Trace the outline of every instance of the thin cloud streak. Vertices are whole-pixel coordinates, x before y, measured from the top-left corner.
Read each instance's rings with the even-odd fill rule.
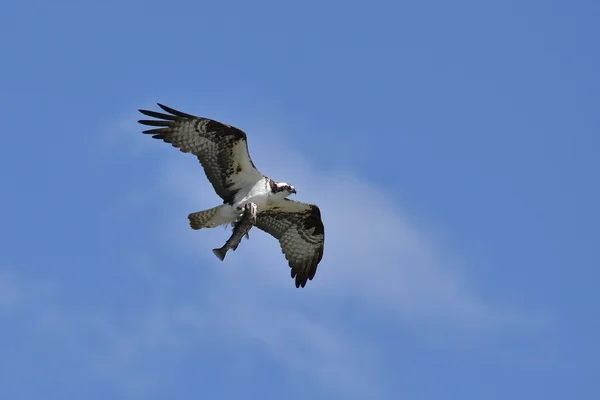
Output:
[[[380,378],[382,364],[377,359],[379,348],[359,333],[355,336],[345,329],[343,304],[349,301],[357,306],[356,311],[410,325],[418,331],[428,325],[451,327],[459,334],[464,331],[474,332],[502,328],[517,328],[525,319],[522,315],[497,309],[484,302],[452,269],[452,264],[444,260],[444,255],[420,233],[385,192],[345,171],[320,171],[280,140],[271,141],[268,137],[253,135],[252,140],[263,145],[251,145],[252,156],[259,168],[268,176],[294,184],[299,190],[298,200],[320,205],[326,228],[326,251],[315,279],[302,290],[295,289],[289,276],[289,269],[276,240],[256,229],[252,231],[250,241],[246,241],[223,262],[216,260],[210,250],[221,245],[230,233],[219,228],[193,231],[188,228],[187,213],[212,207],[220,203],[194,157],[176,153],[159,158],[160,174],[148,197],[161,206],[156,230],[164,232],[165,246],[177,257],[201,266],[211,285],[202,287],[216,309],[210,324],[220,321],[224,341],[244,342],[253,337],[259,340],[275,360],[291,374],[304,373],[308,379],[320,382],[324,390],[337,394],[368,393],[385,385]],[[347,352],[351,349],[369,349],[357,353]],[[194,315],[193,306],[187,314]]]
[[[352,329],[347,314],[349,304],[353,315],[365,320],[384,319],[392,331],[408,327],[421,332],[429,324],[452,328],[458,333],[476,328],[518,328],[522,316],[495,308],[484,302],[452,268],[451,264],[384,191],[344,170],[322,171],[280,139],[270,140],[273,136],[254,134],[250,138],[252,156],[260,169],[274,179],[288,181],[298,188],[297,200],[316,203],[321,208],[326,228],[325,255],[315,278],[303,289],[296,289],[289,275],[289,269],[276,240],[256,229],[222,263],[209,250],[222,244],[230,233],[221,228],[191,231],[186,218],[188,213],[212,207],[220,202],[195,159],[157,141],[153,143],[136,131],[129,133],[153,144],[154,148],[144,145],[142,153],[156,152],[156,180],[153,187],[132,187],[114,204],[115,212],[122,214],[129,208],[146,210],[155,235],[162,235],[164,250],[174,262],[167,267],[152,260],[152,249],[123,261],[132,273],[140,276],[140,289],[150,301],[127,310],[85,309],[72,304],[60,307],[52,302],[37,303],[38,328],[61,342],[86,377],[104,380],[122,393],[142,398],[159,385],[168,385],[170,378],[152,360],[167,360],[178,363],[198,356],[205,348],[218,349],[236,361],[258,362],[244,352],[255,348],[279,366],[290,381],[310,382],[326,394],[355,398],[387,392],[391,384],[381,376],[386,364],[383,348],[363,331]]]
[[[326,228],[326,244],[325,255],[314,280],[308,283],[321,294],[323,289],[340,300],[351,298],[377,310],[407,321],[449,324],[460,329],[477,328],[495,328],[523,322],[523,316],[495,308],[487,304],[453,271],[451,263],[409,221],[392,199],[383,191],[345,171],[319,171],[312,168],[309,162],[281,143],[275,147],[267,137],[252,137],[264,146],[255,146],[252,155],[261,170],[275,179],[288,181],[298,188],[297,200],[319,204]],[[186,213],[215,206],[219,200],[206,180],[198,163],[187,155],[183,157],[173,156],[163,163],[162,175],[158,177],[156,191],[165,195],[163,202],[176,201],[177,205],[164,210],[163,220],[167,227],[169,244],[210,260],[210,249],[217,246],[229,236],[219,228],[194,232],[187,227]],[[235,269],[238,279],[271,286],[274,281],[279,285],[289,286],[289,269],[276,241],[256,229],[251,232],[251,241],[244,240],[238,252],[232,252],[221,267],[216,259],[211,261],[221,269]],[[238,270],[237,263],[245,264]],[[225,279],[237,279],[228,275]]]
[[[374,374],[376,370],[375,349],[359,337],[352,337],[339,326],[314,320],[300,310],[289,310],[285,304],[269,303],[258,297],[252,299],[250,291],[236,291],[237,282],[233,281],[211,291],[202,291],[202,285],[197,285],[197,291],[180,297],[173,293],[165,300],[155,302],[151,301],[144,307],[120,311],[61,304],[56,295],[50,295],[30,307],[27,324],[32,348],[41,347],[61,348],[63,366],[47,372],[52,376],[64,378],[64,371],[71,371],[69,379],[76,379],[81,382],[103,382],[112,390],[129,398],[146,398],[167,388],[175,378],[169,372],[169,366],[191,361],[202,362],[202,354],[208,351],[218,351],[226,355],[232,377],[240,373],[235,365],[245,362],[257,362],[245,354],[244,349],[253,349],[283,368],[283,373],[291,383],[298,380],[320,387],[323,392],[350,398],[364,398],[365,394],[376,393],[380,384]],[[159,282],[148,282],[144,290],[152,299],[152,293],[161,293],[164,289]],[[20,296],[31,291],[39,283],[20,284]],[[25,363],[35,362],[26,358]]]

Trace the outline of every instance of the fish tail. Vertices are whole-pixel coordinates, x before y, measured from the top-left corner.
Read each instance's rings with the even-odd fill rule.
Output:
[[[216,248],[212,250],[215,255],[222,261],[223,261],[226,255],[227,251],[227,250],[226,246],[224,246],[220,248]]]

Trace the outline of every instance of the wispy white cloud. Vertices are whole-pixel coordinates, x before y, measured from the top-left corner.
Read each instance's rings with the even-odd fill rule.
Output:
[[[442,323],[459,329],[478,328],[494,328],[522,322],[518,314],[496,308],[486,303],[454,268],[452,258],[446,255],[417,228],[386,188],[378,188],[346,171],[340,170],[325,171],[314,168],[309,161],[281,142],[275,145],[269,137],[252,137],[261,144],[252,153],[261,171],[275,178],[292,182],[299,190],[298,199],[319,204],[326,227],[326,244],[325,255],[315,279],[308,284],[318,293],[311,292],[310,296],[321,296],[325,290],[328,296],[339,301],[351,298],[366,307],[412,322]],[[178,250],[191,251],[197,256],[208,256],[211,248],[220,245],[229,235],[218,229],[193,232],[187,228],[186,213],[214,206],[219,201],[194,160],[174,156],[162,163],[161,176],[157,178],[157,190],[176,204],[163,212],[164,223],[168,225],[170,245],[179,246]],[[251,278],[258,285],[269,285],[273,282],[288,289],[292,282],[288,275],[288,267],[276,241],[256,229],[250,242],[242,241],[243,246],[228,257],[223,269],[236,268],[237,279],[244,281]],[[240,273],[236,264],[243,261],[246,265]]]
[[[373,375],[377,351],[358,336],[344,332],[343,327],[316,320],[300,310],[290,310],[283,304],[272,303],[259,296],[253,296],[252,291],[238,290],[236,281],[226,282],[214,290],[178,297],[172,291],[166,300],[157,301],[149,300],[147,306],[118,310],[61,303],[55,292],[32,304],[22,327],[26,329],[32,351],[18,357],[33,364],[39,348],[60,349],[60,366],[48,371],[52,379],[64,381],[74,379],[80,382],[103,382],[106,387],[128,398],[154,398],[154,394],[167,390],[177,379],[178,364],[202,359],[209,352],[226,354],[231,378],[248,372],[239,371],[240,365],[248,362],[252,370],[258,361],[246,354],[244,349],[253,349],[280,367],[290,383],[300,381],[305,385],[321,387],[324,393],[342,395],[346,398],[363,398],[367,394],[377,393],[377,377]],[[22,282],[17,287],[13,283],[23,280],[15,272],[2,271],[2,276],[12,275],[10,282],[16,297],[23,298],[39,285],[36,281]],[[148,282],[148,293],[160,295],[164,288],[160,281]]]
[[[143,208],[154,227],[152,236],[161,235],[165,246],[159,251],[169,253],[178,264],[163,266],[154,261],[152,248],[123,261],[139,279],[149,301],[130,309],[94,309],[48,302],[40,303],[36,319],[37,328],[57,339],[86,374],[105,381],[130,397],[144,397],[161,385],[176,380],[163,367],[165,363],[200,357],[208,350],[226,352],[232,359],[232,375],[238,374],[236,364],[257,361],[244,352],[253,348],[276,364],[291,381],[311,382],[323,393],[333,397],[362,398],[380,393],[383,399],[388,383],[382,376],[386,350],[350,320],[358,316],[365,324],[383,320],[391,331],[407,328],[436,335],[430,325],[444,327],[444,335],[493,329],[518,329],[523,320],[521,314],[500,309],[487,303],[453,266],[454,261],[417,224],[393,197],[394,189],[377,187],[346,169],[324,170],[279,137],[266,133],[251,121],[249,127],[252,157],[262,171],[275,179],[293,183],[300,193],[295,198],[320,205],[326,228],[325,255],[315,279],[303,289],[296,289],[289,275],[289,269],[276,241],[257,229],[222,263],[209,250],[223,244],[230,232],[219,229],[193,231],[188,228],[187,214],[220,203],[196,160],[164,144],[139,135],[139,128],[127,125],[123,129],[147,142],[142,151],[160,155],[154,159],[157,174],[153,187],[132,186],[115,205],[115,212]],[[0,304],[17,304],[23,290],[0,299]],[[14,285],[0,275],[0,288]],[[196,285],[188,281],[202,277]],[[137,140],[129,143],[135,148]]]
[[[324,170],[314,167],[310,161],[273,136],[253,135],[252,157],[262,171],[275,179],[291,182],[299,189],[298,199],[319,204],[326,226],[326,250],[316,278],[303,289],[294,289],[289,269],[276,241],[258,230],[222,263],[209,250],[221,245],[230,233],[219,229],[191,231],[187,224],[187,213],[212,207],[219,202],[195,159],[190,155],[166,154],[158,159],[160,173],[150,196],[161,211],[157,217],[156,230],[164,233],[165,247],[175,255],[203,265],[204,273],[210,276],[211,284],[203,287],[217,312],[209,318],[212,324],[219,319],[223,341],[238,342],[256,338],[276,361],[291,374],[299,373],[322,385],[323,390],[343,395],[372,393],[384,384],[379,375],[383,369],[377,357],[381,349],[360,332],[351,332],[344,322],[347,303],[352,305],[354,312],[395,322],[391,326],[408,326],[417,331],[436,332],[429,327],[444,326],[444,335],[488,332],[499,329],[521,329],[527,318],[518,312],[500,309],[486,302],[453,266],[454,260],[437,247],[399,205],[388,188],[376,187],[347,170]],[[194,306],[186,314],[193,319]]]

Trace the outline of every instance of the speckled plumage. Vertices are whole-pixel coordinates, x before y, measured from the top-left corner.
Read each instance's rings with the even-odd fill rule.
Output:
[[[168,143],[184,152],[196,155],[216,193],[222,198],[223,204],[214,208],[190,214],[188,218],[192,229],[209,228],[234,221],[240,214],[246,203],[252,201],[258,206],[256,226],[277,239],[291,269],[291,275],[295,280],[296,287],[304,287],[308,281],[314,278],[318,264],[322,260],[324,248],[324,227],[318,206],[287,199],[290,194],[295,193],[295,189],[292,185],[276,182],[265,176],[256,168],[249,154],[246,134],[238,128],[210,119],[187,114],[162,105],[158,104],[166,113],[144,110],[138,110],[144,115],[159,119],[153,120],[139,120],[141,124],[156,127],[143,132]]]
[[[215,191],[221,197],[225,203],[231,202],[238,190],[256,182],[264,176],[256,168],[249,155],[246,134],[239,129],[207,118],[198,117],[175,110],[160,104],[157,104],[165,111],[173,115],[144,110],[138,110],[143,114],[155,118],[159,118],[163,120],[141,120],[137,122],[145,125],[162,127],[143,131],[143,133],[152,134],[154,139],[161,139],[184,152],[196,155]]]
[[[291,269],[291,277],[295,279],[295,287],[304,287],[308,280],[312,280],[316,273],[317,267],[323,256],[324,244],[324,226],[321,219],[320,209],[316,205],[304,203],[288,199],[284,199],[281,203],[271,209],[262,212],[258,214],[256,226],[279,240],[282,251],[285,255]]]

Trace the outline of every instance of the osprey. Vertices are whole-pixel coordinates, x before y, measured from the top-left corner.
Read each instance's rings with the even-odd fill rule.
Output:
[[[190,227],[195,230],[233,223],[240,219],[246,204],[252,201],[256,206],[256,227],[268,233],[279,241],[282,252],[288,261],[296,287],[304,287],[308,281],[314,278],[318,265],[323,256],[324,244],[324,227],[318,205],[291,200],[286,197],[296,193],[295,187],[285,182],[277,182],[262,174],[255,166],[249,154],[246,134],[238,128],[207,118],[192,115],[158,104],[166,113],[144,110],[139,110],[142,114],[158,119],[152,120],[138,120],[140,124],[157,127],[142,132],[170,144],[183,152],[196,155],[208,179],[216,192],[223,200],[223,204],[207,210],[192,213],[188,215]]]

